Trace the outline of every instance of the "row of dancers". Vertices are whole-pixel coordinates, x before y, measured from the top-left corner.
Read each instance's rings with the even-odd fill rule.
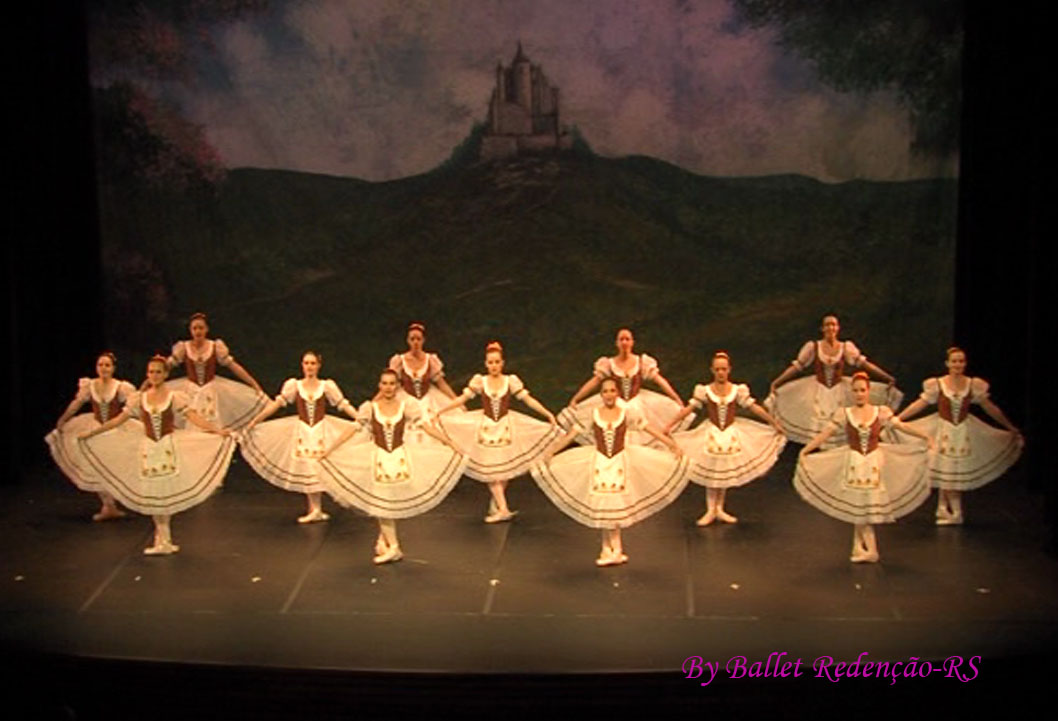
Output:
[[[838,318],[824,317],[819,340],[809,341],[775,380],[764,403],[757,403],[746,385],[731,381],[731,357],[719,351],[710,360],[711,382],[697,385],[686,405],[662,374],[655,359],[634,352],[634,335],[626,328],[616,334],[616,354],[597,359],[592,374],[557,416],[534,398],[518,375],[505,374],[503,349],[497,341],[486,346],[484,373],[475,374],[458,395],[447,382],[441,358],[424,350],[425,326],[409,325],[406,352],[393,355],[373,398],[354,408],[333,380],[320,377],[323,358],[313,350],[302,354],[302,378],[289,378],[272,400],[220,339],[210,339],[206,315],[196,313],[189,322],[190,339],[175,344],[169,357],[152,357],[141,389],[114,378],[116,360],[110,352],[98,356],[95,379],[81,378],[77,393],[46,440],[59,467],[80,489],[98,493],[102,504],[95,521],[122,517],[121,505],[154,518],[154,542],[143,552],[161,556],[179,551],[171,536],[170,517],[205,500],[221,485],[236,445],[255,472],[282,489],[306,494],[308,508],[299,523],[326,522],[322,495],[379,519],[374,563],[390,563],[403,558],[395,521],[425,513],[439,504],[464,474],[489,486],[488,524],[512,520],[505,493],[508,481],[529,472],[549,499],[574,520],[603,531],[598,566],[627,563],[620,531],[669,505],[691,481],[707,488],[707,507],[697,525],[738,522],[725,506],[728,490],[766,475],[789,440],[804,443],[792,483],[803,499],[821,511],[853,525],[852,562],[875,562],[879,558],[873,525],[892,522],[918,507],[938,487],[937,524],[962,524],[961,493],[996,479],[1017,460],[1023,445],[1022,435],[989,398],[987,382],[966,376],[966,352],[948,349],[945,375],[925,381],[921,396],[896,415],[902,397],[891,374],[870,362],[851,341],[840,341]],[[968,413],[974,403],[1003,428],[996,428]],[[511,400],[520,401],[544,420],[511,409]],[[270,417],[287,405],[297,412],[277,420]],[[167,381],[170,369],[184,367],[185,377]],[[466,411],[465,404],[480,396],[481,411]],[[904,423],[935,404],[937,413]],[[225,366],[241,383],[216,375]],[[689,429],[696,413],[704,421]],[[76,414],[88,402],[93,412]],[[326,413],[329,406],[349,419]]]

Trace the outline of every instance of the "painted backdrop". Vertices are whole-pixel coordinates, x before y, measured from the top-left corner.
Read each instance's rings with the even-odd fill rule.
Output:
[[[316,347],[327,357],[325,371],[360,401],[414,318],[428,324],[427,346],[442,352],[456,385],[480,368],[484,342],[498,337],[508,349],[508,364],[551,406],[561,403],[589,376],[594,358],[611,350],[615,329],[628,325],[683,394],[706,374],[707,356],[721,347],[733,355],[736,376],[761,394],[829,311],[840,315],[846,334],[911,391],[939,365],[951,337],[962,19],[956,0],[849,3],[833,0],[601,0],[597,1],[87,0],[109,337],[136,377],[141,360],[186,335],[185,318],[197,309],[209,312],[213,331],[269,389],[297,371],[301,350]],[[511,137],[519,129],[554,139],[553,148]],[[536,152],[503,155],[493,151],[520,143]]]

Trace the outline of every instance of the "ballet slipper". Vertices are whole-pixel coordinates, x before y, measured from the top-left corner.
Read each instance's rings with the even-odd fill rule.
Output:
[[[737,523],[738,519],[721,508],[716,510],[716,518],[723,522],[731,524]]]
[[[314,509],[297,519],[298,523],[304,524],[327,521],[330,517],[328,514],[319,509]]]
[[[403,558],[403,554],[399,546],[395,544],[388,548],[385,552],[375,556],[372,561],[378,565],[399,561]]]
[[[704,527],[713,523],[717,517],[717,513],[715,508],[711,508],[696,521],[696,525],[700,527]]]
[[[850,560],[854,563],[874,563],[878,562],[880,557],[877,551],[868,551],[850,556]]]
[[[92,520],[96,522],[123,518],[127,516],[125,512],[115,506],[103,506],[99,512],[92,515]]]
[[[610,548],[606,548],[601,551],[600,555],[595,562],[597,566],[602,567],[616,565],[620,563],[619,557]]]
[[[485,523],[494,524],[509,521],[516,515],[518,514],[518,511],[511,511],[509,510],[505,512],[497,511],[486,516],[484,520]]]
[[[170,541],[156,539],[154,545],[144,549],[143,553],[150,556],[159,555],[168,555],[176,553],[180,550],[180,547]]]

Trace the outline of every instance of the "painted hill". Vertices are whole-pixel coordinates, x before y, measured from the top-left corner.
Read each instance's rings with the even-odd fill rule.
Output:
[[[606,159],[581,153],[448,168],[384,184],[273,170],[236,169],[214,193],[195,194],[104,188],[101,202],[106,261],[113,298],[108,324],[118,347],[142,358],[183,335],[183,317],[198,308],[210,312],[214,331],[269,388],[297,372],[301,350],[318,347],[326,357],[326,371],[361,400],[391,353],[402,349],[405,323],[420,318],[429,326],[428,346],[442,353],[455,386],[480,368],[484,342],[498,337],[508,349],[508,364],[549,404],[561,403],[588,377],[595,357],[611,351],[616,328],[630,325],[637,333],[637,348],[660,358],[662,369],[684,395],[705,375],[706,355],[721,347],[733,355],[736,378],[751,382],[757,392],[788,363],[804,340],[815,336],[821,314],[838,312],[847,335],[913,392],[924,374],[937,371],[951,334],[957,180],[826,185],[797,175],[731,179],[698,176],[649,157]]]

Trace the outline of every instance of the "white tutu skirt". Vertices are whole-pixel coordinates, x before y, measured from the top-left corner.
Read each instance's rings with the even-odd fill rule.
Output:
[[[594,447],[580,446],[556,455],[549,463],[533,465],[532,475],[541,489],[559,509],[581,524],[594,528],[622,528],[630,526],[656,513],[674,501],[688,484],[688,459],[675,457],[671,452],[640,446],[626,446],[624,451],[609,459]],[[597,490],[596,475],[624,478],[617,488],[601,492]]]
[[[172,390],[186,393],[190,400],[190,407],[205,420],[220,427],[237,430],[249,423],[268,403],[269,399],[266,395],[243,383],[218,376],[201,387],[185,377],[167,381],[166,385]]]
[[[673,439],[684,451],[690,463],[689,475],[691,482],[711,488],[729,488],[743,485],[765,474],[776,462],[786,442],[787,438],[765,423],[740,418],[722,431],[707,420],[693,430],[673,434]]]
[[[312,428],[303,423],[298,416],[289,416],[256,424],[249,433],[242,433],[239,437],[239,444],[244,458],[259,475],[274,485],[285,490],[304,494],[325,492],[326,488],[318,477],[319,457],[331,447],[346,430],[354,426],[354,422],[327,415]]]
[[[357,509],[373,517],[392,519],[410,518],[431,510],[443,500],[460,479],[467,464],[467,458],[442,443],[421,443],[413,437],[423,435],[418,431],[409,431],[404,438],[404,444],[391,453],[379,448],[370,438],[364,442],[346,443],[320,462],[320,478],[328,494],[342,506]]]
[[[681,410],[681,406],[667,396],[647,389],[641,389],[631,400],[622,402],[646,421],[659,429],[663,429]],[[592,432],[593,418],[593,411],[603,405],[602,397],[597,393],[584,400],[579,402],[575,410],[565,406],[557,417],[559,425],[566,433],[573,427],[581,429],[575,439],[578,444],[595,446],[595,439]],[[662,443],[645,431],[641,430],[629,429],[627,433],[627,444],[664,448]],[[690,427],[694,420],[693,414],[689,414],[673,431],[682,431]]]
[[[931,458],[929,473],[931,486],[945,490],[964,491],[976,489],[996,479],[1008,470],[1019,459],[1024,443],[1023,438],[1009,431],[994,427],[969,414],[960,425],[953,425],[934,414],[905,423],[935,439],[935,451]],[[897,429],[893,432],[900,441],[914,441],[918,439]]]
[[[221,486],[235,448],[234,438],[204,432],[196,429],[176,430],[156,442],[141,433],[135,434],[113,429],[78,443],[82,454],[97,476],[105,491],[111,494],[125,507],[146,515],[172,515],[188,509],[204,501]]]
[[[924,445],[892,445],[883,443],[873,452],[865,456],[846,447],[813,453],[801,458],[796,468],[793,483],[801,498],[822,512],[839,520],[856,524],[871,524],[890,523],[914,510],[928,498],[931,493],[927,477],[930,454]]]
[[[75,416],[66,422],[62,430],[54,429],[44,438],[53,459],[60,469],[80,490],[96,493],[106,491],[101,481],[92,467],[84,457],[78,443],[78,435],[93,430],[101,425],[92,413],[84,413]],[[122,433],[131,433],[136,440],[142,436],[142,429],[132,422],[128,422],[113,430]]]
[[[528,472],[533,465],[562,433],[558,427],[515,411],[509,411],[499,424],[494,423],[479,410],[456,415],[447,413],[440,418],[441,426],[450,439],[468,458],[465,474],[480,482],[492,482],[509,480]]]
[[[776,418],[790,440],[803,444],[810,442],[828,423],[837,409],[852,405],[851,390],[851,380],[844,376],[839,383],[829,388],[818,382],[814,375],[799,378],[782,385],[764,401],[765,408]],[[887,384],[871,381],[869,403],[887,406],[896,412],[903,399],[903,393],[895,387],[890,388]],[[833,448],[845,442],[841,434],[832,434],[824,444],[823,448]]]

